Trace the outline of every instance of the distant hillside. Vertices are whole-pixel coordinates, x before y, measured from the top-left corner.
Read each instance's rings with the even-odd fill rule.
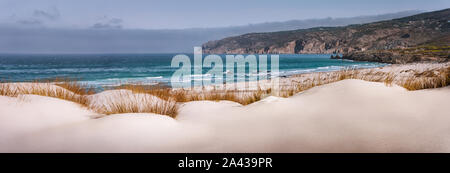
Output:
[[[411,11],[406,11],[376,15],[369,15],[352,17],[340,18],[331,18],[333,17],[314,19],[297,20],[293,20],[278,22],[269,22],[252,24],[240,26],[221,27],[215,28],[208,28],[202,29],[200,28],[186,29],[194,31],[197,30],[205,32],[214,32],[219,35],[223,35],[222,39],[228,36],[235,36],[248,33],[267,32],[271,32],[291,30],[304,29],[316,27],[329,27],[344,26],[352,24],[362,24],[387,20],[409,16],[421,13],[424,11],[414,10],[409,10]]]
[[[70,29],[45,27],[19,26],[13,26],[5,25],[0,20],[0,52],[5,53],[131,53],[169,53],[192,52],[194,46],[198,46],[210,40],[220,39],[252,32],[268,32],[308,28],[322,26],[343,26],[351,24],[359,24],[391,19],[420,13],[420,11],[403,11],[403,12],[366,16],[362,16],[343,18],[334,18],[295,20],[280,22],[271,22],[238,26],[207,28],[174,29],[142,30],[109,28]]]
[[[344,57],[350,59],[361,60],[368,55],[363,54],[369,51],[381,53],[377,58],[372,57],[364,60],[370,60],[382,62],[397,63],[402,63],[422,60],[418,57],[412,57],[428,52],[428,55],[440,61],[444,61],[448,60],[449,49],[450,25],[450,8],[445,10],[430,12],[402,18],[366,24],[356,25],[351,25],[344,27],[322,27],[279,32],[261,33],[254,33],[207,42],[203,46],[204,53],[230,53],[234,54],[253,53],[299,54],[308,53],[343,53]],[[398,61],[394,59],[386,59],[390,55],[407,54],[402,60]],[[430,46],[435,46],[432,50],[430,50]],[[409,49],[411,51],[399,51]]]

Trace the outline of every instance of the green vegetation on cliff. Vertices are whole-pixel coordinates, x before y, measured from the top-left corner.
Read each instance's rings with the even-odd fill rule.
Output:
[[[320,27],[316,28],[287,31],[264,33],[252,33],[208,42],[203,45],[203,50],[207,53],[226,53],[241,54],[248,53],[271,54],[293,54],[316,53],[342,53],[344,58],[358,60],[377,61],[391,63],[403,63],[419,61],[448,61],[450,41],[450,8],[445,10],[435,11],[397,19],[358,25],[351,25],[343,27]],[[376,53],[376,56],[367,56],[368,53]]]

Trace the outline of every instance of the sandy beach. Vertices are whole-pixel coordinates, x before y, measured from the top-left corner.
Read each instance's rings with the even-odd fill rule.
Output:
[[[429,64],[397,65],[375,69],[363,69],[373,75],[375,71],[388,71],[397,74],[392,85],[355,79],[345,79],[313,87],[286,98],[273,96],[265,97],[261,100],[245,106],[232,101],[195,101],[180,103],[177,118],[150,113],[131,113],[104,115],[73,102],[61,99],[27,94],[21,94],[16,97],[0,96],[0,152],[450,152],[450,115],[447,109],[450,87],[410,91],[396,84],[405,74],[439,68],[448,67],[448,64]],[[127,100],[119,97],[128,90],[111,90],[89,96],[92,104]],[[154,96],[142,94],[136,97],[145,97],[148,102],[162,101]],[[282,80],[294,81],[318,74],[307,74]]]

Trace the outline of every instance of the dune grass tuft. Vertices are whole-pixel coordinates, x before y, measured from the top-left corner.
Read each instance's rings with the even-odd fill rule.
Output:
[[[16,89],[17,88],[11,85],[13,84],[9,83],[0,82],[0,95],[5,96],[13,97],[17,97],[19,95],[19,91]]]
[[[57,79],[48,82],[55,83],[55,85],[61,87],[70,91],[76,94],[81,95],[90,95],[95,94],[95,90],[93,87],[86,84],[84,84],[75,80],[61,78],[57,78]]]
[[[444,87],[450,85],[450,67],[447,68],[438,70],[439,71],[433,71],[431,70],[425,71],[421,73],[416,73],[415,76],[412,76],[408,78],[403,82],[400,85],[409,90],[416,90],[433,88],[437,88]]]
[[[74,102],[87,107],[89,104],[89,99],[84,95],[80,95],[62,87],[59,87],[50,83],[34,82],[29,85],[23,85],[18,88],[18,92],[21,94],[27,94],[44,96],[57,98]],[[79,84],[73,83],[67,83],[63,84],[60,84],[67,87],[76,88],[81,87],[77,85]]]
[[[134,93],[139,93],[152,95],[164,100],[169,101],[181,102],[200,101],[206,100],[213,101],[219,101],[224,100],[233,101],[239,103],[243,105],[247,105],[260,100],[271,91],[269,90],[263,90],[259,88],[254,91],[249,91],[218,89],[210,89],[210,90],[203,88],[199,90],[174,89],[161,87],[156,87],[141,85],[124,85],[126,86],[121,86],[115,89],[123,89],[132,91]]]
[[[89,101],[84,95],[80,95],[82,86],[75,82],[63,82],[58,85],[64,86],[64,88],[55,85],[51,82],[47,81],[45,82],[37,81],[27,83],[12,83],[0,82],[0,95],[8,96],[12,97],[16,97],[19,95],[23,95],[27,94],[44,96],[57,98],[74,102],[79,104],[86,107],[89,103]],[[75,89],[81,90],[77,93],[73,92],[68,89],[76,90]]]
[[[138,94],[131,92],[121,92],[116,99],[109,99],[99,107],[91,107],[98,112],[106,115],[128,113],[152,113],[170,116],[170,117],[175,118],[178,113],[179,105],[176,101],[172,100],[163,100],[151,95],[147,94]]]

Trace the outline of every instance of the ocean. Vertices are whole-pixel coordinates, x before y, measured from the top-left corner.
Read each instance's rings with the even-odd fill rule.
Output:
[[[26,82],[40,80],[59,78],[64,78],[75,79],[97,88],[115,86],[123,84],[150,84],[163,83],[170,84],[170,79],[172,75],[178,68],[172,68],[171,65],[172,58],[178,54],[57,54],[0,54],[0,78],[2,81],[15,82]],[[324,54],[307,54],[283,55],[279,55],[279,69],[281,77],[296,74],[316,72],[335,71],[345,68],[370,68],[384,66],[387,64],[369,62],[356,62],[348,60],[342,60],[330,59],[330,55]],[[191,59],[193,63],[193,54],[187,54]],[[204,68],[203,71],[205,73],[210,69]],[[225,60],[224,55],[221,56],[225,65]]]

